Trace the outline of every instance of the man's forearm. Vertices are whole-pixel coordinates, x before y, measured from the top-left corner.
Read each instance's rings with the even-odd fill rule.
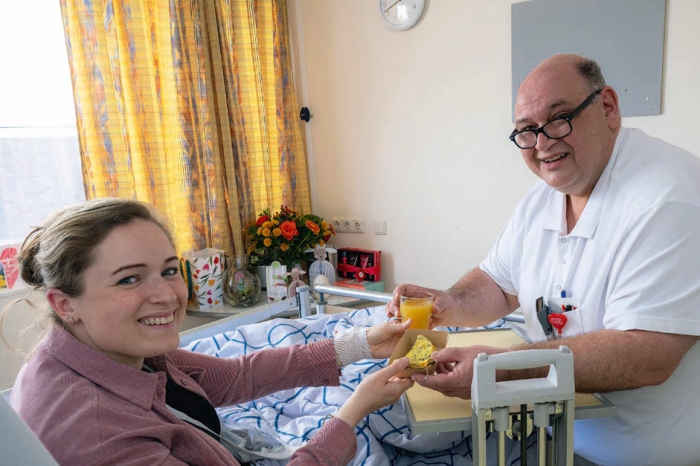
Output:
[[[452,312],[455,322],[451,322],[452,325],[475,327],[493,322],[518,308],[517,297],[505,294],[492,278],[480,269],[476,268],[469,272],[446,291],[458,308],[458,312]]]
[[[567,338],[518,346],[516,350],[529,349],[555,349],[562,345],[568,346],[574,356],[574,368],[576,391],[584,393],[604,392],[637,388],[652,385],[658,385],[667,380],[676,368],[685,354],[697,340],[696,336],[669,334],[636,330],[625,331],[613,330],[603,330]],[[511,380],[525,378],[543,377],[547,375],[548,367],[519,371],[499,371],[498,380]]]

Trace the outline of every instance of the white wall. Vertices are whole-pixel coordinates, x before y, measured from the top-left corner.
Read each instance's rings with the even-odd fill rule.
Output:
[[[10,291],[5,290],[0,295],[0,311],[4,310],[12,302],[20,298],[25,298],[30,300],[41,309],[34,309],[24,301],[10,308],[6,313],[2,321],[2,331],[5,338],[15,348],[27,351],[37,343],[42,335],[33,324],[40,320],[43,312],[41,308],[46,302],[42,294],[24,288]],[[10,388],[14,382],[16,376],[25,360],[25,355],[12,350],[0,341],[0,390]]]
[[[289,12],[298,43],[296,70],[301,104],[310,108],[313,118],[306,124],[314,213],[328,219],[342,216],[366,220],[366,234],[339,234],[333,241],[334,246],[355,246],[382,250],[383,277],[388,290],[404,281],[445,288],[468,269],[479,265],[527,188],[535,180],[506,136],[512,131],[510,29],[512,0],[428,0],[425,15],[415,27],[405,32],[393,32],[382,23],[376,1],[339,2],[324,0],[291,0]],[[668,0],[661,115],[623,119],[624,125],[638,127],[700,155],[696,116],[700,108],[700,59],[696,50],[700,40],[700,29],[694,25],[700,17],[700,3],[696,0]],[[387,220],[388,233],[385,237],[372,234],[372,221]]]

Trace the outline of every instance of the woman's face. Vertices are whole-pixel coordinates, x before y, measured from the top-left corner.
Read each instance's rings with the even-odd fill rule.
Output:
[[[179,346],[179,327],[184,317],[187,300],[187,288],[179,272],[179,261],[172,246],[163,231],[154,223],[140,219],[136,219],[127,224],[114,228],[94,251],[94,261],[83,273],[84,292],[79,296],[68,298],[76,322],[70,325],[71,332],[83,343],[103,353],[115,361],[141,369],[144,358],[157,356],[174,350]]]

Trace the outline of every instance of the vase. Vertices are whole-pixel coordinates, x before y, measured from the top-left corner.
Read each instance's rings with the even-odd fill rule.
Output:
[[[266,270],[268,266],[256,266],[256,271],[261,283],[261,289],[264,289],[263,290],[267,289]]]
[[[261,282],[259,276],[247,269],[247,258],[243,255],[235,257],[235,262],[233,266],[229,263],[224,274],[223,284],[224,298],[228,304],[234,307],[250,307],[256,304],[259,299],[261,288]],[[226,260],[230,263],[230,257]]]

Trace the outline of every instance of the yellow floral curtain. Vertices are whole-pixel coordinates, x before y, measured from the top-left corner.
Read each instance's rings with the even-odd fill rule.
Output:
[[[86,195],[89,199],[111,196],[133,198],[151,203],[172,220],[180,252],[212,246],[236,254],[245,253],[242,237],[243,226],[264,209],[287,205],[311,213],[307,163],[293,85],[286,0],[60,0],[71,70]]]

